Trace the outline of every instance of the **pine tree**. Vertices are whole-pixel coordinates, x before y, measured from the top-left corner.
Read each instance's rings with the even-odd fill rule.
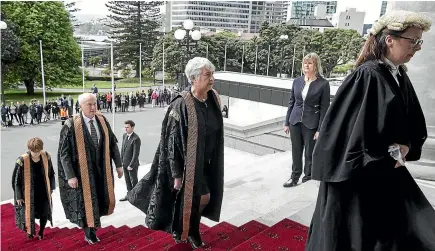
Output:
[[[160,7],[163,3],[163,1],[111,1],[105,4],[111,13],[108,17],[109,21],[108,26],[112,29],[109,33],[111,38],[115,40],[114,57],[116,62],[120,63],[124,66],[128,64],[133,64],[136,70],[136,77],[139,77],[139,44],[142,43],[142,60],[143,64],[148,65],[151,63],[154,47],[157,42],[158,30],[161,22]]]

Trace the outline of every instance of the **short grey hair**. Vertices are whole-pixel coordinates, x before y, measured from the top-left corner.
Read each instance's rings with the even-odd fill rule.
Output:
[[[206,58],[200,57],[196,57],[190,60],[189,60],[186,66],[185,71],[186,77],[188,78],[189,84],[190,82],[191,84],[194,79],[198,78],[201,73],[201,69],[205,68],[213,72],[215,71],[215,66]]]
[[[314,68],[314,72],[316,77],[321,76],[323,76],[323,70],[321,64],[321,60],[318,54],[316,53],[308,53],[308,54],[304,56],[302,64],[302,71],[303,69],[303,63],[308,60],[314,61],[313,62]]]
[[[91,93],[84,93],[78,96],[78,98],[79,106],[80,104],[81,106],[84,101],[90,99],[88,98],[93,98],[96,102],[97,100],[97,99],[95,95]]]

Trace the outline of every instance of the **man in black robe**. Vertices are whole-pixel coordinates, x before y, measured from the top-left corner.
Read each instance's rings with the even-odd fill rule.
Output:
[[[96,228],[101,227],[100,217],[112,214],[114,210],[115,203],[114,188],[114,180],[111,161],[113,160],[117,168],[118,178],[122,177],[123,172],[119,150],[117,144],[117,140],[111,129],[110,124],[104,116],[97,112],[96,98],[94,94],[86,93],[79,96],[79,101],[82,112],[67,120],[61,130],[58,152],[58,163],[59,185],[61,199],[67,219],[83,228],[85,235],[85,239],[89,244],[93,244],[99,241],[96,235]]]

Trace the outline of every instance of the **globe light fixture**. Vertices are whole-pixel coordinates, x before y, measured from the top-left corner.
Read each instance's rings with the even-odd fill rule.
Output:
[[[188,30],[192,30],[194,26],[194,24],[192,20],[188,19],[184,21],[183,24],[184,29]]]
[[[191,34],[192,39],[196,41],[200,40],[201,39],[201,35],[200,31],[196,30],[194,30]]]
[[[182,29],[177,29],[174,34],[174,36],[177,40],[181,40],[184,39],[184,38],[186,34],[186,30]]]
[[[0,29],[2,29],[2,30],[7,28],[7,26],[6,22],[2,21],[0,21]]]
[[[280,38],[281,39],[285,40],[288,39],[288,35],[281,35]]]

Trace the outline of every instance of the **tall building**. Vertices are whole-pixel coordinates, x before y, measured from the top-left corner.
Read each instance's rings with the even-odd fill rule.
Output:
[[[382,16],[386,13],[388,2],[389,1],[382,1],[381,6],[380,16]]]
[[[337,16],[339,18],[335,19],[339,22],[333,25],[338,28],[345,29],[351,29],[356,30],[359,34],[364,35],[364,24],[365,12],[359,12],[354,8],[349,8],[345,10],[347,11],[340,12]]]
[[[251,33],[258,33],[261,25],[265,21],[272,23],[281,23],[286,21],[287,17],[288,1],[225,1],[220,2],[210,1],[167,1],[166,6],[165,25],[167,31],[181,26],[184,20],[189,19],[193,21],[196,27],[212,31],[225,30],[236,32]]]
[[[315,7],[318,5],[325,5],[326,7],[326,14],[328,15],[335,14],[337,9],[337,1],[292,1],[291,4],[291,12],[290,14],[291,18],[295,18],[302,19],[306,18],[310,19],[311,18],[315,18]]]

